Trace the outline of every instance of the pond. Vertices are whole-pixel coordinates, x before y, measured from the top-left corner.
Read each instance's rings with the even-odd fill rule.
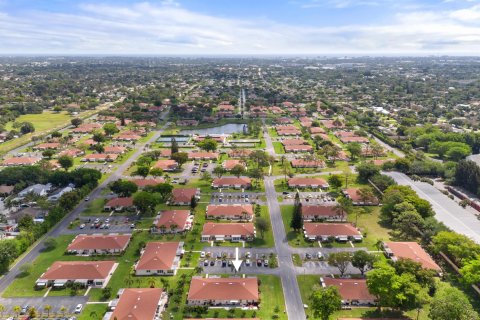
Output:
[[[182,130],[177,134],[182,135],[191,135],[195,134],[200,135],[205,135],[226,134],[241,133],[243,132],[243,128],[245,124],[239,124],[229,123],[231,124],[226,124],[221,126],[208,128],[195,129],[187,130]]]

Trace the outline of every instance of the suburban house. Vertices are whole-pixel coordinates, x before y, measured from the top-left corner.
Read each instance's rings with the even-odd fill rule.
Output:
[[[166,181],[162,178],[146,178],[144,179],[132,179],[128,180],[131,181],[136,184],[138,188],[142,189],[147,186],[152,186],[160,184],[165,182]]]
[[[228,154],[230,158],[241,158],[250,156],[250,155],[252,152],[252,150],[246,149],[235,149],[229,151]]]
[[[151,230],[152,233],[180,233],[191,229],[193,218],[189,210],[167,210],[165,211],[161,211],[154,221]]]
[[[21,166],[34,165],[41,161],[43,159],[40,157],[13,157],[11,158],[6,159],[2,162],[2,166]]]
[[[307,141],[302,138],[295,138],[291,139],[285,139],[281,140],[281,142],[284,146],[295,145],[306,145],[308,144]]]
[[[82,124],[76,128],[75,128],[72,130],[71,131],[72,133],[83,134],[92,132],[97,129],[99,129],[103,126],[101,124],[97,123],[85,123],[87,124]]]
[[[247,177],[223,177],[221,178],[215,178],[212,183],[212,187],[216,189],[219,188],[233,188],[238,189],[243,188],[247,189],[251,187],[251,179]]]
[[[183,254],[183,242],[148,242],[143,250],[142,250],[140,259],[135,265],[135,273],[137,276],[156,275],[175,275],[180,265],[180,259]]]
[[[354,142],[361,143],[369,143],[369,139],[367,137],[355,136],[348,136],[346,137],[341,137],[339,138],[341,142],[345,144]]]
[[[325,133],[325,130],[323,128],[319,127],[310,127],[309,130],[310,133],[313,134]]]
[[[81,160],[83,162],[111,162],[115,161],[118,157],[118,154],[97,153],[92,153],[94,154],[88,154],[84,156],[83,157]]]
[[[322,168],[326,165],[325,164],[323,161],[319,160],[312,160],[298,159],[294,159],[292,160],[291,161],[291,166],[294,168]]]
[[[104,235],[89,235],[81,234],[77,235],[67,248],[67,252],[80,255],[90,255],[115,254],[119,254],[125,251],[130,241],[131,236],[130,234],[120,235],[116,234]]]
[[[295,152],[293,153],[302,152],[311,152],[313,149],[314,148],[310,145],[303,144],[301,145],[286,145],[284,146],[285,152]]]
[[[102,320],[157,320],[161,318],[161,314],[164,312],[168,299],[167,293],[160,288],[126,288],[118,290],[117,298],[113,300],[109,303],[109,307],[110,311],[105,314]]]
[[[363,237],[360,231],[353,226],[352,224],[348,223],[316,223],[308,222],[304,224],[304,234],[306,239],[313,241],[318,240],[326,242],[331,241],[329,240],[334,239],[339,242],[346,242],[350,240],[355,241],[362,241]]]
[[[329,277],[325,277],[320,279],[323,288],[333,286],[337,288],[340,295],[342,299],[342,305],[347,306],[371,306],[376,304],[376,297],[369,292],[365,279],[347,279],[343,278],[339,279]]]
[[[56,261],[48,268],[46,272],[42,274],[36,282],[36,287],[47,287],[51,286],[56,287],[64,287],[68,283],[79,283],[85,286],[100,287],[105,287],[110,279],[118,264],[114,261]]]
[[[294,136],[301,135],[301,131],[299,129],[295,128],[293,129],[277,129],[277,134],[281,136]]]
[[[386,256],[394,261],[401,259],[408,259],[412,260],[421,264],[423,268],[428,269],[435,270],[439,275],[442,271],[438,265],[422,247],[418,243],[414,242],[383,242],[383,249]]]
[[[67,149],[62,151],[57,155],[62,156],[64,155],[74,157],[80,156],[86,153],[83,150],[75,148],[70,148],[72,149]]]
[[[104,207],[104,211],[113,211],[111,210],[119,211],[130,210],[134,209],[133,201],[133,197],[116,197],[118,198],[113,198],[108,201],[105,205]]]
[[[126,152],[127,150],[127,148],[126,147],[116,146],[105,146],[104,149],[104,153],[107,154],[122,154]]]
[[[348,189],[343,189],[342,191],[343,195],[351,200],[352,200],[353,205],[378,205],[379,203],[378,198],[376,197],[372,197],[371,199],[367,199],[364,201],[361,197],[359,193],[359,188],[346,188]]]
[[[177,189],[173,189],[171,198],[169,204],[172,205],[190,205],[192,197],[195,197],[196,199],[200,199],[200,189],[198,188],[175,188]]]
[[[219,154],[215,152],[207,152],[197,151],[193,151],[188,153],[188,158],[191,160],[217,160],[219,156]]]
[[[187,304],[194,306],[214,306],[239,307],[252,306],[258,304],[259,300],[259,294],[258,281],[256,277],[240,278],[209,278],[193,277],[190,286],[187,298]]]
[[[158,160],[153,167],[154,168],[158,168],[163,170],[164,171],[173,171],[177,169],[178,167],[178,163],[174,160]]]
[[[52,190],[52,186],[49,182],[48,184],[36,184],[28,187],[19,192],[17,196],[19,199],[23,198],[29,194],[33,194],[39,196],[45,196]]]
[[[140,139],[141,139],[141,135],[130,133],[122,133],[115,137],[114,140],[121,141],[136,141]]]
[[[293,177],[295,178],[290,178],[287,183],[290,188],[309,188],[316,189],[320,188],[322,189],[326,189],[330,186],[329,185],[324,179],[320,178],[311,178]]]
[[[246,220],[250,221],[253,217],[254,212],[253,211],[253,206],[250,204],[226,204],[214,205],[212,204],[207,206],[206,211],[206,219],[216,219],[239,220]]]
[[[315,221],[346,221],[346,214],[342,211],[338,209],[333,205],[302,205],[301,209],[301,213],[304,221],[308,220]]]
[[[244,162],[240,160],[236,159],[230,160],[225,160],[222,165],[224,169],[228,171],[232,169],[236,166],[239,165],[243,167],[244,168],[246,167]]]
[[[249,241],[255,239],[255,229],[253,223],[220,223],[206,222],[203,227],[201,238],[202,241],[225,241],[238,242],[242,240]]]
[[[32,149],[37,150],[49,150],[47,149],[53,150],[57,149],[61,147],[61,144],[56,142],[45,142],[47,143],[42,143],[32,147]]]

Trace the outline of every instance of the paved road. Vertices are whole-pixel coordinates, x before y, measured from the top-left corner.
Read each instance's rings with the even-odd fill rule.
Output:
[[[72,211],[55,227],[48,232],[47,233],[45,238],[32,247],[30,251],[10,269],[10,271],[4,275],[4,277],[0,279],[0,292],[4,291],[20,272],[20,267],[26,263],[32,263],[42,251],[44,239],[51,237],[56,237],[62,234],[70,224],[73,221],[79,216],[81,212],[85,210],[91,200],[92,201],[101,196],[102,190],[106,188],[110,182],[114,181],[122,177],[123,172],[141,155],[146,144],[150,144],[157,140],[167,125],[167,123],[153,135],[147,142],[143,143],[137,144],[135,153],[128,159],[123,164],[119,165],[113,173],[91,192],[90,196],[90,201],[83,201]]]
[[[0,302],[6,309],[6,313],[11,312],[14,306],[18,306],[22,307],[26,305],[33,307],[40,313],[42,312],[46,313],[43,308],[47,305],[53,306],[50,312],[52,314],[61,314],[60,310],[62,306],[66,308],[65,313],[68,314],[73,314],[75,307],[79,304],[83,304],[85,308],[85,305],[88,299],[88,296],[54,296],[50,297],[34,297],[12,298],[0,298]]]
[[[402,158],[405,157],[405,154],[401,151],[395,148],[384,142],[378,138],[372,135],[371,137],[379,144],[384,148],[392,152],[397,156]]]
[[[475,242],[480,243],[480,222],[475,216],[442,193],[439,190],[427,183],[421,182],[415,182],[403,173],[395,172],[383,172],[387,175],[392,177],[398,184],[411,186],[418,194],[422,198],[428,200],[431,204],[436,214],[435,218],[443,223],[448,227],[454,231],[472,238]]]

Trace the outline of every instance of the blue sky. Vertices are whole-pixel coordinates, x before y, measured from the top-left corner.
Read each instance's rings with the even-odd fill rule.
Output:
[[[0,54],[143,54],[164,55],[187,54],[257,54],[280,55],[284,54],[351,55],[428,55],[433,54],[478,55],[480,51],[480,0],[269,0],[159,0],[153,1],[113,0],[80,1],[62,0],[0,0]]]

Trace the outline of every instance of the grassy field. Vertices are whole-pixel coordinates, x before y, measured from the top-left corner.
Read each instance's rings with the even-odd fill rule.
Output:
[[[54,262],[58,260],[86,260],[79,257],[73,256],[64,256],[64,253],[68,245],[74,237],[73,235],[63,235],[56,238],[57,242],[56,248],[50,251],[42,252],[32,264],[31,271],[27,274],[21,276],[14,280],[4,292],[2,297],[18,297],[39,296],[43,296],[47,289],[37,290],[34,289],[35,282],[46,270]]]
[[[273,146],[276,154],[285,154],[285,151],[283,145],[282,146],[281,142],[273,142]]]
[[[102,319],[108,308],[108,304],[86,304],[82,312],[77,319],[80,320],[98,320]]]
[[[268,231],[266,232],[265,233],[263,238],[261,238],[261,236],[258,230],[257,231],[257,238],[251,242],[246,243],[247,248],[248,247],[274,247],[274,238],[270,220],[270,214],[269,216],[268,206],[261,206],[261,217],[265,219],[268,223],[270,227]]]
[[[22,115],[14,121],[19,123],[24,122],[30,122],[34,124],[35,130],[35,134],[39,134],[52,129],[61,125],[68,124],[69,120],[73,118],[67,112],[63,112],[57,113],[49,111],[46,111],[41,114],[30,114]],[[8,122],[4,128],[8,131],[13,129],[13,122]]]
[[[103,208],[106,202],[106,199],[102,198],[98,198],[93,200],[88,204],[88,205],[86,209],[80,214],[83,216],[105,216],[109,214],[105,212],[103,212]]]
[[[384,241],[390,240],[390,230],[380,224],[380,207],[355,207],[354,212],[347,217],[348,221],[353,223],[357,222],[357,227],[359,227],[364,235],[364,240],[360,243],[354,245],[356,246],[366,246],[370,250],[379,250],[376,248],[376,244],[379,240]]]
[[[304,237],[302,232],[297,232],[293,231],[290,227],[290,223],[293,213],[293,205],[280,205],[281,210],[282,218],[287,236],[288,243],[294,247],[318,247],[318,242],[307,242]]]

